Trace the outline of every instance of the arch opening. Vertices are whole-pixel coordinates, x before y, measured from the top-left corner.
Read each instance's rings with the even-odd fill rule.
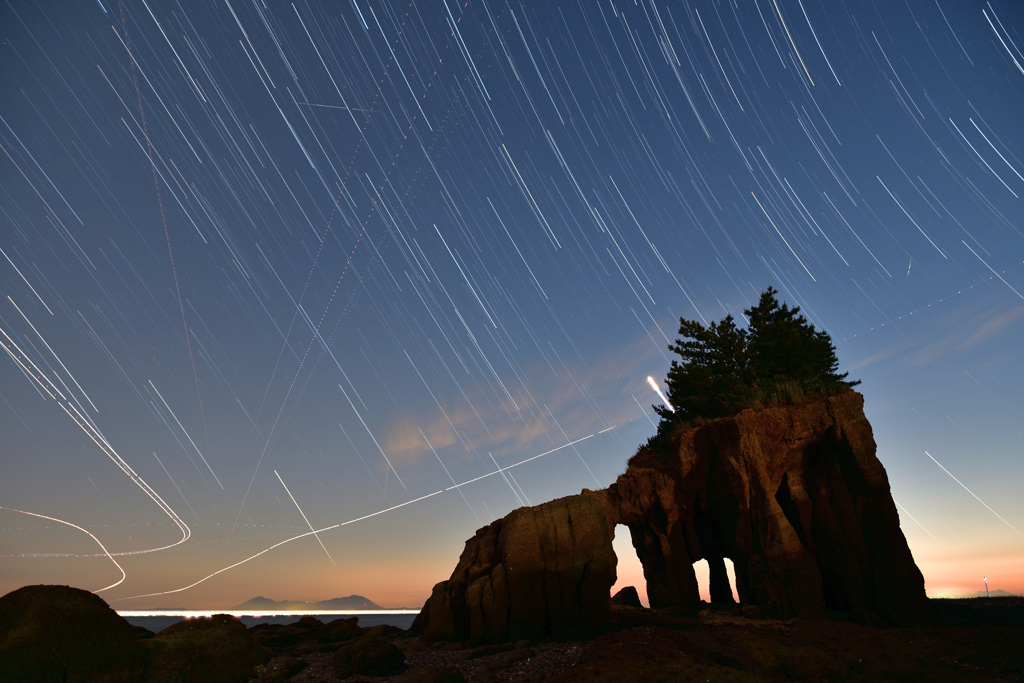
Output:
[[[700,599],[705,602],[709,603],[713,602],[711,598],[711,566],[707,559],[703,558],[693,563],[694,572],[696,577]],[[729,557],[723,558],[726,574],[728,578],[728,585],[732,595],[732,600],[736,603],[740,602],[736,585],[736,580],[734,564]]]
[[[637,590],[641,603],[645,607],[649,607],[646,581],[641,564],[632,542],[631,535],[627,527],[621,523],[614,527],[612,547],[617,559],[616,573],[617,579],[609,592],[613,596],[620,590],[628,586],[632,586]]]

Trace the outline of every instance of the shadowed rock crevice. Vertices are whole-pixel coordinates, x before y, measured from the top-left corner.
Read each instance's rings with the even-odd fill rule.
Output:
[[[644,572],[651,607],[676,607],[699,601],[693,563],[703,558],[709,562],[711,598],[715,603],[734,600],[723,558],[733,560],[738,598],[769,616],[821,616],[828,609],[895,623],[918,622],[925,610],[924,582],[902,534],[884,468],[875,456],[875,444],[859,393],[849,392],[807,404],[749,410],[701,425],[675,438],[668,452],[642,450],[630,459],[628,469],[607,490],[591,491],[515,511],[479,531],[469,541],[450,579],[437,585],[413,627],[431,638],[496,641],[547,636],[570,637],[600,629],[608,620],[617,561],[611,544],[616,523],[626,525]]]

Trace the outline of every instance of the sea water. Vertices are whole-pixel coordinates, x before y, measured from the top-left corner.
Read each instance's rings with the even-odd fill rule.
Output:
[[[126,610],[118,613],[134,626],[140,626],[154,633],[185,619],[209,616],[213,614],[230,614],[239,618],[247,628],[260,624],[291,624],[306,616],[315,618],[325,623],[338,619],[357,617],[359,626],[368,627],[385,624],[408,630],[419,611],[415,610],[332,611],[324,612],[279,611],[275,612],[250,612],[227,610],[222,611],[210,610]]]

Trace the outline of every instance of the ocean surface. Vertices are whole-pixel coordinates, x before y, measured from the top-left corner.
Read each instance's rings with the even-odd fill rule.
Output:
[[[311,616],[325,623],[342,618],[358,617],[358,624],[363,627],[370,627],[382,624],[392,625],[404,629],[409,629],[419,610],[344,611],[316,612],[282,611],[274,613],[258,613],[228,610],[219,611],[183,610],[151,610],[145,611],[129,610],[118,613],[133,625],[140,626],[155,633],[184,619],[208,616],[215,614],[231,614],[239,618],[247,628],[263,623],[280,624],[288,624],[293,623],[306,616]]]

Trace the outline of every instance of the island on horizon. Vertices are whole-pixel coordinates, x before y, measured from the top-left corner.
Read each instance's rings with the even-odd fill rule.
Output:
[[[361,595],[354,595],[313,602],[294,600],[276,600],[259,595],[237,605],[207,608],[161,607],[120,609],[119,613],[137,615],[144,614],[157,614],[230,613],[235,614],[247,612],[265,613],[270,612],[282,612],[311,614],[341,612],[392,612],[419,611],[419,607],[384,607]]]
[[[275,600],[262,596],[257,596],[231,608],[232,611],[251,610],[282,610],[297,611],[302,610],[311,612],[320,611],[352,611],[398,609],[405,608],[385,608],[360,595],[351,595],[346,597],[338,597],[323,601],[311,602],[288,600]]]

